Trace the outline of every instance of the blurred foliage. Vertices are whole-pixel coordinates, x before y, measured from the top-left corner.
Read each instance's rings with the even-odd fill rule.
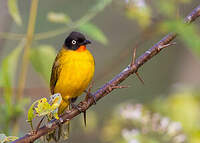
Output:
[[[189,0],[170,0],[171,2],[163,0],[161,0],[158,4],[157,2],[157,7],[159,7],[162,14],[162,15],[166,16],[172,20],[165,19],[167,20],[163,20],[161,24],[160,25],[159,30],[164,33],[172,32],[172,31],[177,33],[183,42],[195,55],[200,56],[200,38],[198,29],[196,25],[192,23],[193,24],[187,25],[189,24],[185,24],[183,19],[180,15],[178,11],[179,7],[179,4],[185,3],[189,3],[191,1]]]
[[[102,31],[95,25],[91,23],[87,22],[77,27],[78,31],[79,30],[90,37],[94,40],[99,42],[105,45],[108,43],[106,42],[108,42],[106,37]],[[69,23],[73,23],[72,22],[71,18],[67,15],[63,13],[60,13],[50,12],[47,17],[49,21],[56,23],[64,24],[69,25],[71,24]]]
[[[169,1],[164,0],[160,0],[157,4],[156,2],[156,6],[160,9],[158,10],[163,14],[161,15],[165,15],[172,18],[173,16],[173,18],[177,18],[178,15],[179,17],[178,8],[179,10],[179,5],[182,4],[186,4],[190,2],[190,0],[167,0]]]
[[[22,22],[18,7],[18,0],[8,0],[8,8],[10,13],[12,17],[16,23],[16,24],[21,25],[22,25]]]
[[[145,0],[126,0],[126,11],[125,13],[128,18],[132,19],[137,21],[142,28],[145,28],[151,24],[151,10],[149,6],[148,5]]]
[[[84,24],[79,27],[78,29],[82,32],[86,34],[94,40],[95,40],[105,45],[108,43],[107,39],[101,30],[95,25],[91,23],[88,22]]]
[[[37,72],[44,78],[47,83],[48,85],[50,81],[51,70],[53,62],[56,56],[56,52],[55,50],[52,46],[48,45],[39,45],[38,47],[32,48],[31,47],[30,58],[32,65]]]
[[[199,40],[200,38],[198,30],[196,26],[197,25],[192,24],[188,25],[186,25],[181,21],[183,20],[175,20],[173,21],[169,21],[163,22],[163,24],[161,26],[162,31],[174,31],[179,34],[179,36],[181,39],[190,50],[195,54],[199,56],[200,56],[200,40]]]
[[[1,67],[0,80],[1,78],[0,82],[0,86],[1,86],[5,87],[10,88],[12,87],[14,83],[16,70],[18,62],[18,60],[20,53],[21,52],[24,45],[24,41],[21,41],[17,47],[9,54],[4,59],[2,62]]]
[[[4,134],[0,134],[0,143],[10,142],[15,140],[19,138],[18,137],[12,136],[7,136]]]
[[[195,89],[190,89],[184,88],[180,90],[173,92],[165,99],[157,99],[152,105],[154,111],[159,112],[164,115],[169,117],[176,121],[178,121],[182,123],[183,129],[186,134],[187,132],[188,138],[190,143],[199,143],[200,141],[200,122],[199,124],[200,116],[200,91]]]
[[[0,113],[4,113],[4,118],[0,118],[1,128],[5,133],[8,133],[11,125],[16,119],[17,118],[24,112],[24,108],[25,104],[29,103],[29,99],[25,98],[17,103],[15,105],[14,102],[13,91],[14,83],[16,75],[15,76],[17,69],[18,59],[22,50],[24,44],[24,40],[22,40],[19,44],[11,53],[7,55],[2,62],[0,70],[0,87],[4,88],[3,89],[4,95],[3,97],[4,101],[0,106]]]
[[[47,19],[52,22],[56,23],[67,24],[72,21],[70,17],[67,15],[63,13],[49,12],[47,16]]]
[[[127,143],[125,142],[132,143],[170,143],[185,143],[187,142],[187,138],[183,131],[182,130],[182,126],[179,122],[175,122],[171,120],[167,117],[164,117],[157,113],[153,113],[148,109],[141,104],[135,104],[135,105],[128,103],[124,103],[124,105],[120,105],[115,111],[113,115],[106,121],[102,130],[102,138],[104,142],[108,142]]]

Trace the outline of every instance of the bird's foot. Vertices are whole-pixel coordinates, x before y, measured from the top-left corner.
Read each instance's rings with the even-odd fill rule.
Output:
[[[85,100],[88,101],[89,98],[93,98],[94,102],[95,105],[97,102],[96,97],[89,91],[86,90],[84,91],[86,94]]]
[[[79,108],[79,106],[71,102],[70,103],[71,107],[75,109],[77,109],[80,113],[84,112]]]
[[[79,108],[79,106],[71,102],[70,103],[71,107],[78,110],[81,114],[82,112],[84,116],[84,123],[86,127],[86,110],[83,110]],[[84,105],[84,103],[82,101],[81,103]]]
[[[91,90],[93,86],[94,83],[92,82],[89,87],[88,90],[84,90],[84,91],[86,94],[85,100],[88,101],[89,98],[93,98],[94,102],[95,105],[97,102],[96,98],[95,97],[91,92]]]

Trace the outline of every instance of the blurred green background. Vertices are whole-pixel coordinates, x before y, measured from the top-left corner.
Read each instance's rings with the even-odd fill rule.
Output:
[[[83,32],[93,42],[88,48],[94,56],[96,64],[93,91],[97,90],[103,84],[111,79],[130,63],[132,55],[133,48],[137,47],[137,56],[139,56],[158,41],[169,32],[176,32],[180,35],[175,39],[176,45],[169,47],[144,65],[139,72],[145,82],[144,86],[134,75],[121,84],[131,86],[125,89],[117,89],[97,103],[97,105],[89,109],[87,127],[85,128],[81,116],[74,118],[71,125],[71,132],[69,142],[80,142],[84,143],[88,142],[107,143],[117,142],[124,143],[166,143],[170,142],[179,143],[200,143],[200,75],[200,53],[199,18],[193,24],[185,26],[183,22],[184,17],[200,4],[198,0],[162,0],[158,1],[148,0],[56,0],[40,0],[34,3],[39,7],[34,11],[37,11],[36,22],[31,26],[35,28],[31,42],[27,44],[27,39],[26,35],[27,31],[31,29],[28,25],[28,21],[34,18],[29,16],[31,6],[36,0],[0,0],[0,84],[0,132],[8,136],[12,135],[21,136],[31,130],[30,125],[26,123],[28,108],[35,100],[49,96],[49,81],[52,64],[56,54],[63,44],[64,40],[72,30]],[[38,120],[35,120],[33,125],[37,125]],[[27,48],[29,52],[23,52]],[[80,96],[79,101],[84,98]]]

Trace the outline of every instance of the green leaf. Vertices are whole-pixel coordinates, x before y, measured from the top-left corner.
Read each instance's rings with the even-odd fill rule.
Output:
[[[111,0],[98,0],[97,4],[88,11],[92,12],[101,11],[102,10],[113,1]]]
[[[39,102],[37,102],[38,104],[35,108],[36,114],[39,116],[43,116],[49,114],[50,112],[51,105],[49,104],[46,98],[43,98],[37,101]]]
[[[50,120],[52,117],[52,116],[56,118],[57,119],[59,119],[58,114],[58,107],[59,107],[62,100],[61,94],[60,93],[56,93],[56,94],[50,96],[50,101],[48,102],[46,98],[43,98],[39,100],[37,100],[37,106],[34,108],[36,112],[37,116],[42,116],[47,115]]]
[[[19,12],[17,2],[19,1],[15,0],[8,0],[8,8],[11,15],[14,20],[18,25],[22,25],[22,22],[21,17]]]
[[[70,21],[71,23],[71,18],[67,15],[63,13],[49,12],[47,16],[47,19],[51,22],[57,23],[68,24]]]
[[[28,120],[27,121],[30,125],[33,131],[33,126],[32,122],[35,117],[36,116],[34,106],[35,108],[35,106],[38,102],[39,101],[41,100],[36,100],[30,107],[28,111]]]
[[[161,0],[157,2],[156,5],[158,9],[159,9],[161,13],[167,16],[171,17],[175,17],[176,16],[175,12],[176,13],[177,4],[176,6],[175,1],[170,2],[165,0]]]
[[[11,87],[13,82],[14,82],[14,78],[16,71],[18,59],[19,55],[22,50],[24,43],[24,41],[21,41],[17,47],[9,54],[8,55],[2,62],[0,74],[0,77],[1,81],[0,86],[2,86],[7,87],[7,86]]]
[[[30,107],[28,111],[28,118],[27,122],[32,122],[32,121],[35,116],[34,112],[34,108],[35,104],[39,101],[38,100],[34,102]]]
[[[52,117],[57,118],[55,119],[59,119],[58,114],[58,107],[59,107],[62,100],[61,94],[57,93],[55,94],[50,96],[50,101],[48,102],[46,98],[42,98],[38,100],[35,101],[30,107],[28,111],[28,118],[27,122],[30,124],[32,129],[33,129],[33,127],[32,122],[35,117],[46,116],[49,118],[47,119],[52,119]]]
[[[86,34],[94,40],[95,40],[105,45],[108,43],[107,39],[103,32],[95,25],[91,23],[87,22],[87,23],[81,25],[78,29],[82,32]]]
[[[31,51],[30,58],[32,65],[37,72],[44,78],[47,83],[49,83],[50,78],[51,70],[53,63],[54,60],[56,56],[56,52],[52,46],[46,45],[41,45],[36,48],[32,48]]]

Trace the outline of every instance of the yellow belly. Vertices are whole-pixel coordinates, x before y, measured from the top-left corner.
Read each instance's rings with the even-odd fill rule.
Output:
[[[71,98],[73,98],[81,95],[86,88],[87,88],[94,74],[94,61],[93,57],[88,50],[82,51],[84,52],[80,52],[69,50],[61,54],[60,61],[61,63],[62,61],[62,69],[60,73],[59,77],[57,81],[54,89],[54,93],[60,93],[64,101],[67,102]]]

